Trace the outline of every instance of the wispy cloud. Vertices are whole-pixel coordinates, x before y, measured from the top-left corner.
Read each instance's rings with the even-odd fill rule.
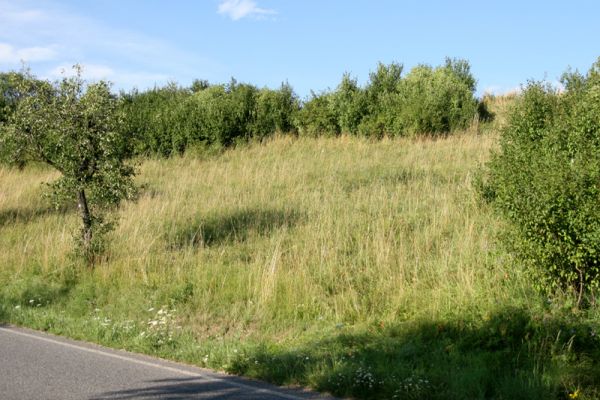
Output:
[[[0,42],[0,63],[15,64],[22,62],[30,63],[31,62],[44,61],[56,59],[57,53],[53,46],[45,47],[32,47],[16,48],[10,44],[6,43]]]
[[[0,0],[0,69],[13,68],[23,59],[37,75],[47,78],[59,77],[61,70],[70,70],[72,64],[79,63],[86,67],[85,77],[89,79],[109,79],[119,88],[146,87],[165,83],[169,80],[191,80],[198,77],[209,79],[223,68],[216,62],[196,54],[181,49],[165,40],[107,24],[89,17],[75,14],[59,4],[51,2],[33,2],[26,0],[18,1]]]
[[[270,9],[260,8],[254,0],[222,0],[218,7],[218,13],[225,15],[235,21],[247,17],[259,18],[277,14],[276,10]]]

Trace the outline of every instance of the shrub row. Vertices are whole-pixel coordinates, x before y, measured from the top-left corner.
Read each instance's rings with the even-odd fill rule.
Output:
[[[123,93],[125,114],[124,132],[136,138],[136,151],[141,154],[157,154],[165,156],[182,152],[191,147],[209,145],[228,146],[241,140],[261,139],[276,132],[291,132],[307,136],[336,135],[342,133],[374,137],[447,133],[467,127],[478,114],[478,102],[474,95],[475,80],[466,61],[447,59],[445,65],[435,68],[423,65],[413,68],[406,77],[402,77],[402,65],[394,63],[389,65],[379,64],[364,87],[359,86],[356,80],[345,74],[336,89],[317,94],[313,93],[307,101],[301,102],[287,83],[275,90],[239,83],[234,80],[227,84],[211,85],[204,81],[197,81],[189,88],[181,88],[173,84],[143,92]]]
[[[292,117],[299,106],[298,100],[289,85],[283,84],[279,90],[259,89],[249,84],[240,84],[233,80],[228,85],[210,85],[196,81],[189,90],[172,84],[140,93],[134,92],[123,95],[125,115],[123,126],[124,133],[131,135],[135,138],[137,154],[156,154],[167,156],[173,153],[181,153],[191,146],[208,145],[228,146],[237,141],[252,138],[260,138],[278,131],[285,132],[293,130]]]
[[[479,103],[474,95],[476,82],[470,71],[469,63],[463,60],[447,59],[444,65],[436,68],[426,65],[420,65],[412,69],[406,76],[402,77],[403,66],[395,63],[385,65],[380,63],[375,72],[370,73],[370,78],[365,87],[360,87],[355,79],[346,74],[335,90],[318,94],[313,94],[300,110],[297,125],[299,133],[312,136],[334,134],[341,132],[365,136],[413,136],[423,134],[436,134],[447,133],[466,128],[478,115]]]

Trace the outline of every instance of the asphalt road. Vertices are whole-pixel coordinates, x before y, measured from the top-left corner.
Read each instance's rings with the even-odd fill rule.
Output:
[[[130,399],[216,399],[267,400],[334,399],[327,396],[292,388],[281,388],[263,383],[217,373],[207,370],[81,342],[74,341],[30,330],[0,325],[0,399],[7,400],[51,399],[64,400],[76,399],[103,400]]]

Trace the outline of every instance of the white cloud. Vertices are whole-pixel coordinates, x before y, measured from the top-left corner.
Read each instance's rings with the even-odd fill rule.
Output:
[[[110,79],[115,75],[115,71],[110,67],[105,65],[93,64],[81,64],[82,75],[85,79],[94,80],[99,80],[103,79],[106,80]],[[58,66],[49,71],[49,77],[56,78],[64,76],[72,76],[75,74],[75,70],[73,67],[75,63],[71,64],[63,64]]]
[[[276,14],[276,10],[259,8],[255,1],[251,0],[222,0],[218,7],[218,13],[226,15],[233,20],[236,21],[245,17],[251,17],[258,18]]]
[[[191,52],[180,49],[175,45],[161,38],[147,35],[123,27],[108,25],[96,19],[76,14],[56,2],[37,2],[26,0],[0,0],[0,70],[13,68],[24,60],[33,72],[43,78],[56,79],[62,69],[68,72],[75,63],[85,65],[84,77],[91,80],[106,79],[112,81],[118,89],[143,88],[165,83],[169,80],[189,81],[197,77],[211,79],[226,67],[214,61]]]
[[[0,42],[0,63],[13,64],[17,64],[23,61],[27,63],[52,60],[57,58],[57,53],[53,46],[45,47],[36,46],[32,47],[16,48],[10,44],[6,43]]]

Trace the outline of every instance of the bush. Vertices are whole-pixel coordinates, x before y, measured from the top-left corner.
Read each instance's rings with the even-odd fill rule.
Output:
[[[122,95],[124,100],[123,105],[125,117],[121,127],[123,134],[133,136],[135,143],[134,150],[136,154],[148,155],[153,154],[168,156],[174,153],[182,152],[186,146],[185,134],[181,130],[181,125],[185,123],[182,119],[180,109],[185,101],[190,96],[190,92],[173,84],[169,84],[164,87],[154,89],[140,93],[136,91]]]
[[[446,64],[435,69],[424,65],[413,68],[401,84],[401,104],[399,120],[393,130],[407,135],[448,133],[458,130],[467,128],[477,114],[478,110],[478,103],[474,96],[475,86],[475,81],[470,72],[470,67],[466,61],[447,59]]]
[[[510,114],[508,124],[502,133],[499,151],[494,154],[486,169],[480,188],[483,196],[511,221],[514,235],[511,241],[519,258],[532,272],[537,287],[545,292],[557,289],[573,290],[577,293],[580,303],[585,292],[598,288],[600,281],[599,261],[600,257],[600,58],[585,77],[577,73],[564,74],[563,81],[566,88],[563,94],[545,83],[530,82]]]
[[[369,75],[369,83],[362,89],[349,74],[344,74],[340,83],[335,90],[312,95],[298,115],[297,124],[300,133],[308,136],[335,135],[341,132],[375,137],[449,133],[458,130],[467,128],[471,122],[480,115],[489,119],[489,114],[484,106],[474,96],[476,82],[470,71],[470,65],[464,60],[447,59],[445,65],[434,68],[424,65],[414,67],[406,77],[402,78],[403,65],[395,63],[387,65],[379,63],[376,70]]]
[[[367,108],[367,99],[363,90],[359,87],[356,79],[351,78],[349,74],[344,74],[341,82],[333,94],[331,98],[333,110],[337,120],[337,124],[341,132],[353,134],[357,133],[360,122],[368,111]]]
[[[370,74],[368,83],[362,87],[346,73],[335,90],[314,94],[301,105],[291,87],[286,83],[276,90],[238,83],[233,79],[227,85],[211,85],[205,80],[195,80],[189,88],[181,88],[174,84],[140,93],[136,91],[122,95],[126,117],[122,126],[123,134],[132,135],[136,142],[135,153],[145,155],[155,154],[163,156],[180,153],[191,147],[215,145],[221,147],[252,139],[262,139],[277,132],[295,132],[307,136],[336,135],[343,133],[375,137],[446,133],[467,127],[477,114],[485,111],[474,97],[475,83],[468,63],[463,60],[447,59],[445,65],[438,67],[418,66],[402,79],[403,65],[395,63],[387,65],[379,63],[376,70]]]
[[[370,73],[369,82],[365,89],[365,95],[367,103],[368,111],[359,126],[360,135],[381,137],[385,135],[390,135],[401,134],[401,131],[397,130],[399,114],[402,108],[400,93],[400,87],[402,80],[401,75],[403,68],[402,64],[393,63],[386,65],[379,63],[376,71]]]
[[[18,79],[22,79],[21,74],[14,72],[9,72],[7,73],[0,73],[0,124],[5,123],[9,120],[10,115],[15,111],[18,95],[16,87]]]
[[[259,138],[263,138],[276,132],[285,133],[291,132],[295,130],[294,123],[295,116],[299,109],[299,102],[292,88],[289,84],[286,83],[281,85],[279,90],[262,89],[257,93],[255,101],[254,116],[249,128],[252,137]]]
[[[292,88],[284,83],[279,90],[259,89],[252,85],[239,83],[232,79],[228,85],[210,85],[205,81],[195,80],[190,89],[182,88],[172,84],[142,93],[134,92],[124,95],[126,116],[123,126],[124,133],[134,136],[137,144],[135,148],[138,154],[168,156],[182,152],[191,147],[215,145],[220,146],[228,146],[234,143],[256,137],[263,138],[278,131],[287,132],[293,129],[292,121],[298,108],[298,102]]]
[[[327,92],[316,94],[312,92],[310,100],[304,103],[301,109],[297,115],[296,126],[300,135],[313,137],[320,136],[325,136],[338,135],[341,131],[338,121],[339,118],[334,105],[334,99],[332,94]]]

